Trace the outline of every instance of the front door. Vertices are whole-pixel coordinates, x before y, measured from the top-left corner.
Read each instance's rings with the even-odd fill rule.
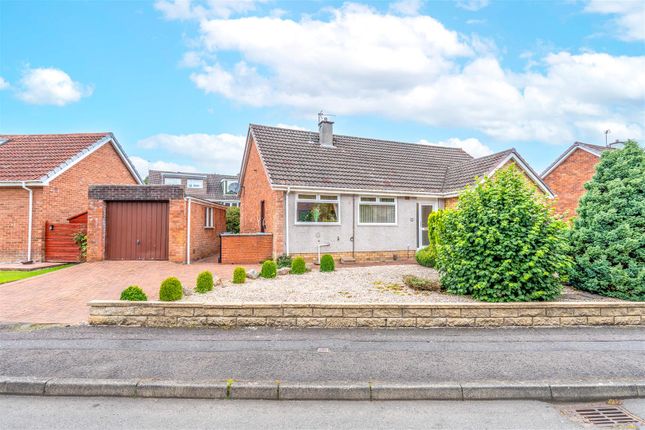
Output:
[[[420,204],[418,212],[418,229],[419,233],[418,244],[419,247],[424,247],[429,245],[428,230],[428,218],[433,209],[433,206],[429,204]]]

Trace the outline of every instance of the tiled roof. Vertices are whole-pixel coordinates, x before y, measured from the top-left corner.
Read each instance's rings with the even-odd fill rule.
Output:
[[[84,133],[82,134],[57,134],[35,135],[0,135],[0,181],[28,181],[39,180],[54,173],[55,170],[90,148],[102,139],[111,137],[111,133]]]
[[[173,177],[173,174],[178,175],[174,177],[191,178],[203,178],[206,183],[206,190],[198,190],[185,188],[185,195],[191,195],[208,200],[217,201],[238,201],[237,194],[224,194],[221,183],[221,179],[238,180],[238,175],[225,175],[205,173],[179,172],[150,170],[148,176],[148,184],[152,185],[163,184],[163,177]]]
[[[272,184],[319,188],[327,188],[438,193],[449,193],[459,191],[475,179],[489,173],[512,153],[521,159],[514,149],[475,159],[461,149],[437,146],[406,143],[365,138],[334,135],[334,148],[321,147],[318,141],[318,133],[251,124],[250,129],[269,174]]]

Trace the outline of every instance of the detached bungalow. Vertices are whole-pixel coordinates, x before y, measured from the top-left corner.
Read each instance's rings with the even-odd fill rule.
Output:
[[[418,247],[427,245],[427,217],[434,210],[456,204],[459,192],[476,178],[491,174],[510,163],[516,164],[541,191],[552,197],[549,188],[514,149],[475,159],[461,149],[406,143],[348,136],[334,135],[332,122],[324,117],[319,121],[319,133],[251,124],[249,128],[240,176],[241,232],[251,236],[257,233],[257,243],[246,241],[246,248],[262,249],[269,235],[271,255],[276,256],[282,254],[301,255],[310,260],[316,259],[317,252],[330,253],[344,260],[374,260],[411,257]]]

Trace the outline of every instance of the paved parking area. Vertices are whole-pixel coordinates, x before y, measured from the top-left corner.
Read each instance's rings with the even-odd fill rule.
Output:
[[[220,277],[231,279],[235,265],[223,265],[214,263],[216,259],[212,258],[188,265],[183,265],[165,261],[107,261],[81,264],[44,275],[0,285],[0,322],[59,323],[74,324],[87,322],[89,314],[87,302],[96,299],[118,299],[122,290],[130,285],[139,285],[153,301],[158,299],[158,291],[161,281],[170,276],[177,276],[184,285],[194,287],[196,277],[201,271],[208,270]]]

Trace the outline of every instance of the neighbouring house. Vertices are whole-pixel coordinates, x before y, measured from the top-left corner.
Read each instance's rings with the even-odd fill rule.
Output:
[[[542,174],[542,180],[548,185],[555,195],[555,211],[567,218],[575,217],[579,200],[585,192],[584,184],[592,179],[597,165],[603,152],[612,148],[608,146],[595,145],[579,142],[575,142],[556,159]]]
[[[281,254],[300,255],[311,261],[316,258],[318,251],[332,254],[341,259],[361,261],[411,257],[419,247],[427,245],[427,218],[432,211],[454,205],[461,190],[479,177],[491,174],[510,163],[517,165],[535,186],[548,196],[552,196],[550,189],[514,149],[475,159],[461,149],[338,135],[333,134],[333,123],[324,117],[319,122],[319,133],[251,124],[249,128],[240,177],[241,235],[223,241],[222,262],[251,261],[265,255],[252,255],[256,249],[275,257]]]
[[[178,185],[182,187],[187,195],[196,197],[219,204],[226,206],[239,206],[239,199],[237,195],[239,186],[239,175],[227,175],[203,173],[177,172],[150,170],[148,177],[148,185]]]
[[[62,247],[69,246],[71,231],[84,225],[88,208],[88,188],[93,184],[140,184],[141,180],[132,164],[112,133],[85,133],[81,134],[13,135],[0,135],[0,235],[0,262],[11,262],[44,261],[49,257],[55,260],[66,260],[58,252]],[[59,231],[64,233],[64,237],[55,236]],[[67,224],[74,224],[67,232]]]

